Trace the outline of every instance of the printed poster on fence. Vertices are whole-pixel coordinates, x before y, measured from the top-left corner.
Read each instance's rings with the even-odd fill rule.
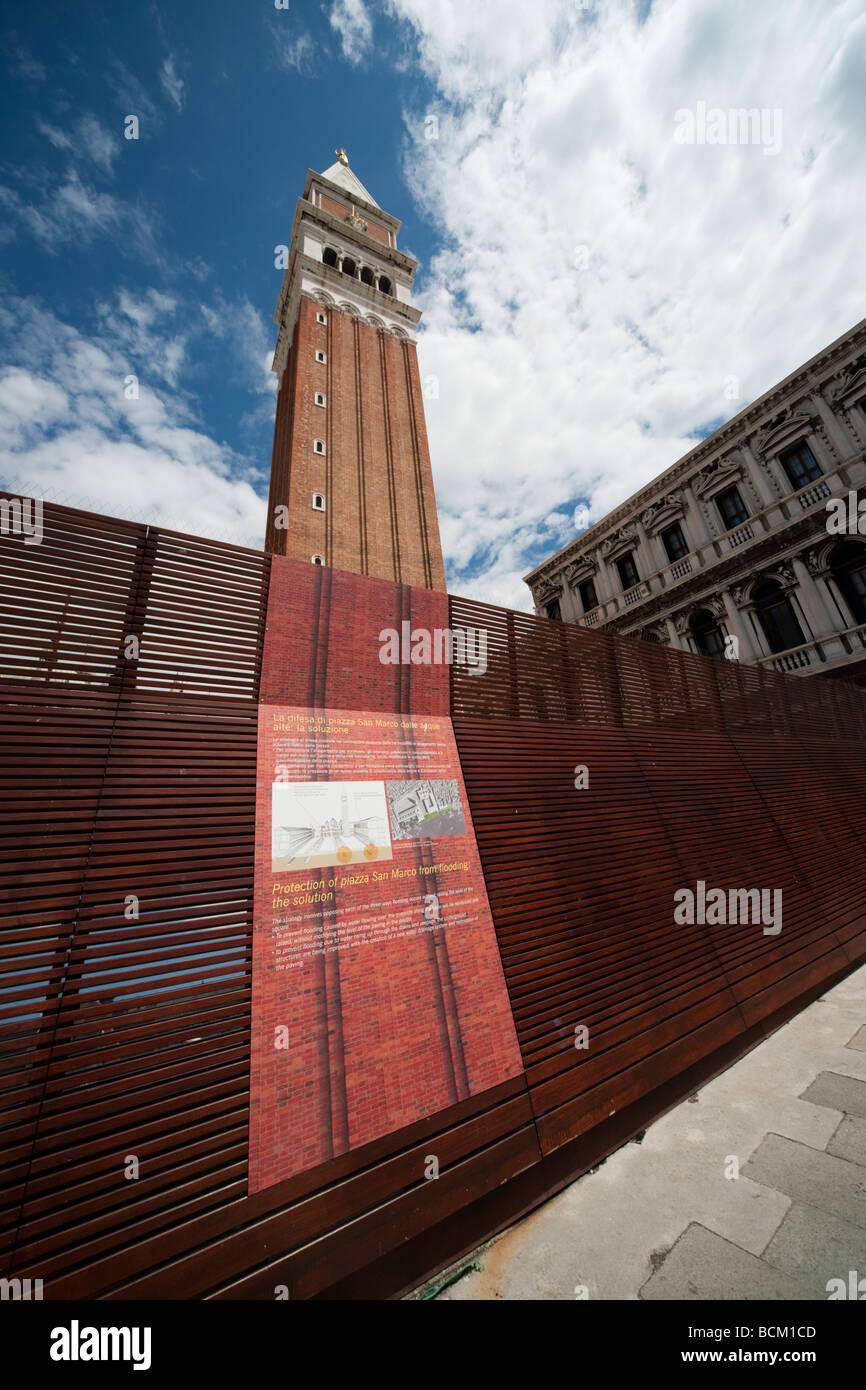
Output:
[[[252,1048],[250,1191],[259,1190],[412,1123],[521,1073],[521,1062],[450,718],[264,705],[259,714]]]

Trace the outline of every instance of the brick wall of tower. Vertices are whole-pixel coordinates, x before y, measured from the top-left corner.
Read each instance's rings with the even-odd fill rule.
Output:
[[[323,306],[304,296],[301,301],[293,343],[278,394],[266,550],[309,562],[313,554],[321,554],[329,566],[445,592],[445,581],[416,350],[415,346],[329,306],[325,326],[315,320]],[[276,507],[288,505],[288,528],[275,528]],[[327,500],[324,514],[312,508],[313,492],[321,492]],[[312,444],[318,437],[326,442],[325,456],[315,454]],[[315,392],[323,392],[328,403],[324,409],[314,404]],[[316,350],[326,353],[327,363],[316,362]]]
[[[335,216],[342,222],[348,213],[352,213],[354,205],[349,201],[342,203],[321,194],[318,205],[324,210]],[[367,223],[366,234],[387,246],[391,244],[388,230],[370,217],[369,213],[365,211],[359,215]]]

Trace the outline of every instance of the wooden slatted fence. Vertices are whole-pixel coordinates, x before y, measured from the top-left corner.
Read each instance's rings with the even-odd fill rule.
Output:
[[[489,667],[483,676],[452,668],[452,714],[526,1074],[253,1196],[246,1195],[257,705],[270,566],[294,561],[46,504],[42,544],[0,536],[3,811],[0,839],[1,1272],[43,1278],[46,1297],[273,1298],[276,1285],[288,1285],[292,1298],[393,1296],[535,1205],[729,1061],[866,954],[866,916],[858,886],[866,802],[866,702],[843,683],[797,680],[452,598],[450,626],[485,628]],[[777,940],[745,927],[673,926],[672,892],[701,878],[722,885],[782,887],[785,925]],[[407,682],[367,692],[365,708],[408,710]],[[439,1181],[422,1177],[429,1152],[440,1157]],[[589,789],[574,788],[576,765],[589,767]],[[589,1028],[589,1050],[574,1048],[577,1026]]]

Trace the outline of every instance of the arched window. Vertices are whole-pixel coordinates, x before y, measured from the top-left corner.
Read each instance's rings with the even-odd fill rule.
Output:
[[[337,252],[331,248],[325,248],[322,257],[324,264],[336,268],[338,263]]]
[[[381,292],[388,295],[392,294],[391,280],[384,276],[379,277],[378,287]]]
[[[771,652],[779,653],[805,644],[807,640],[791,602],[776,580],[765,580],[756,587],[752,595],[755,604],[755,608]]]
[[[714,615],[709,610],[703,609],[694,615],[690,624],[692,636],[698,651],[711,656],[720,656],[724,654],[725,646],[725,637]]]
[[[326,506],[324,494],[319,493],[312,493],[312,508],[319,511],[324,511]]]
[[[325,563],[324,557],[318,554],[314,554],[311,558],[311,562],[316,565],[324,565]]]
[[[830,568],[843,597],[851,612],[855,625],[866,624],[866,545],[856,542],[846,542],[835,547],[830,556]]]
[[[370,286],[374,286],[374,278],[373,271],[367,267],[363,267],[360,276],[362,282]]]
[[[342,273],[355,279],[357,269],[355,261],[350,258],[344,258],[341,267]]]

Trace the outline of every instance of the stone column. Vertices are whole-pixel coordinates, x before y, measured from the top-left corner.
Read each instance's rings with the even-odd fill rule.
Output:
[[[825,451],[828,455],[827,462],[829,468],[834,469],[839,466],[839,462],[859,453],[858,443],[846,421],[838,416],[823,396],[820,390],[816,390],[809,398],[817,409],[828,435],[836,445],[841,460],[834,459],[825,445]]]
[[[807,566],[800,557],[794,556],[790,561],[798,583],[797,598],[811,628],[815,639],[822,640],[835,634],[839,629],[838,615],[832,609],[828,600],[821,593]]]
[[[642,582],[651,578],[666,568],[668,564],[666,553],[658,535],[652,535],[647,531],[642,522],[638,519],[636,523],[636,529],[638,536],[638,544],[635,548],[639,571],[643,568],[648,573],[640,575]],[[640,562],[641,551],[647,558],[648,563],[641,567]]]
[[[561,615],[565,622],[576,623],[582,615],[580,611],[580,605],[576,595],[565,573],[561,572],[557,577],[562,583],[562,594],[560,599]]]
[[[699,500],[691,484],[687,483],[681,488],[687,503],[686,519],[697,549],[702,549],[706,546],[714,543],[716,538],[711,532]]]
[[[614,586],[613,579],[605,559],[599,553],[598,558],[598,569],[595,577],[597,582],[596,586],[599,605],[606,608],[616,596],[617,591]]]
[[[771,481],[749,443],[744,442],[739,447],[745,461],[752,483],[765,510],[780,507],[780,499],[776,494]],[[772,517],[769,517],[771,526],[775,524]],[[783,519],[780,514],[779,520]]]
[[[729,590],[725,589],[720,591],[720,597],[724,605],[728,626],[729,633],[739,638],[740,660],[746,664],[753,664],[765,654],[757,648],[754,634],[745,613],[738,608]]]

